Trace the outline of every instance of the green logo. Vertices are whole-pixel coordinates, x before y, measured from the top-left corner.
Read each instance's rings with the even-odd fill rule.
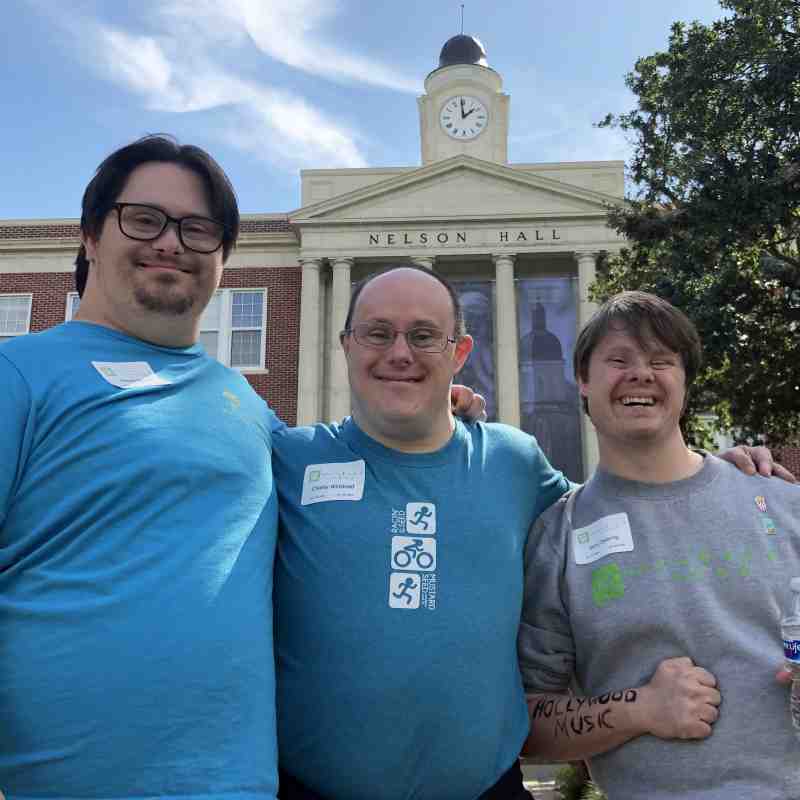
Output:
[[[309,474],[309,480],[312,482],[318,481],[320,478],[321,473],[320,470],[312,470]]]
[[[577,535],[577,541],[581,544],[585,544],[589,542],[589,534],[586,532],[582,532]]]
[[[623,598],[625,591],[624,579],[619,568],[615,563],[598,568],[592,572],[592,589],[593,601],[598,608],[603,608],[613,600]]]

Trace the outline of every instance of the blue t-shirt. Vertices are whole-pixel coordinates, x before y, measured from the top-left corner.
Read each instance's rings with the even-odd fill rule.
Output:
[[[208,358],[199,346],[175,350],[151,345],[98,325],[74,322],[0,345],[0,643],[0,787],[8,798],[226,798],[268,800],[276,791],[271,579],[278,512],[270,466],[272,414],[241,375]]]
[[[436,453],[405,454],[381,446],[348,419],[343,424],[286,430],[274,436],[273,466],[280,499],[280,524],[275,580],[280,765],[309,787],[334,800],[401,800],[408,798],[468,800],[483,793],[515,762],[528,729],[528,715],[515,652],[523,589],[523,554],[528,531],[535,518],[569,488],[565,477],[552,469],[533,438],[507,425],[458,425],[450,442]]]

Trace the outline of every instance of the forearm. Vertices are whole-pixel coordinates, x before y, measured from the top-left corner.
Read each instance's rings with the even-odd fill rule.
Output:
[[[538,694],[529,696],[528,701],[531,729],[522,751],[522,755],[553,761],[566,761],[587,758],[610,750],[630,740],[648,732],[644,720],[640,689],[628,689],[595,697],[578,697],[556,694]]]

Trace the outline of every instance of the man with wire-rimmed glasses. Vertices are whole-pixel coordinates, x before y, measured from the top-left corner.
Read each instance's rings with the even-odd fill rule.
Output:
[[[450,412],[450,385],[472,349],[457,294],[444,277],[405,265],[370,278],[355,290],[341,335],[351,386],[352,416],[341,423],[282,431],[274,436],[274,467],[281,517],[275,586],[280,792],[281,800],[400,800],[411,797],[510,800],[526,799],[517,757],[528,730],[527,709],[517,666],[515,645],[521,604],[523,550],[530,523],[569,487],[566,478],[551,467],[531,436],[507,425],[461,424]]]

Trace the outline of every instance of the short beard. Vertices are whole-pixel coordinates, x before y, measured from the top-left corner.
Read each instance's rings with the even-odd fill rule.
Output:
[[[190,295],[173,296],[170,291],[171,287],[167,286],[163,292],[153,293],[141,287],[136,288],[134,292],[135,298],[139,305],[152,312],[170,314],[176,316],[184,315],[192,309],[195,303],[195,298]]]

